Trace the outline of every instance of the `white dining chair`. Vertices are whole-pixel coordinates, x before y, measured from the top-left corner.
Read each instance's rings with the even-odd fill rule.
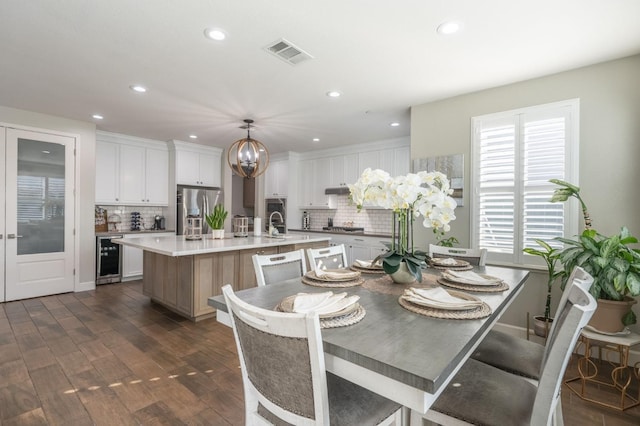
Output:
[[[473,359],[467,360],[429,410],[424,416],[427,420],[442,424],[527,425],[539,425],[562,424],[562,412],[556,409],[560,398],[560,389],[565,371],[571,355],[582,329],[586,325],[596,309],[597,302],[582,285],[574,284],[568,293],[566,301],[557,314],[555,330],[544,352],[540,377],[537,386],[524,377],[512,374]],[[593,280],[589,276],[586,281]]]
[[[469,248],[447,247],[431,244],[429,246],[429,257],[434,258],[453,258],[466,261],[475,266],[484,266],[486,261],[487,249],[473,249]]]
[[[540,376],[545,349],[544,345],[509,334],[495,330],[491,330],[470,357],[508,372],[526,377],[535,381],[539,380]],[[558,312],[565,304],[572,288],[575,284],[588,292],[593,282],[589,274],[579,267],[575,267],[568,279],[558,306]],[[553,340],[557,322],[554,320],[549,331],[547,341]]]
[[[284,313],[258,308],[243,301],[235,295],[230,285],[225,285],[222,290],[229,311],[241,367],[245,401],[245,425],[265,424],[320,425],[382,425],[401,424],[401,405],[396,403],[326,371],[318,313]]]
[[[348,266],[346,251],[344,244],[340,244],[338,245],[316,249],[311,248],[307,249],[307,253],[310,269],[314,270],[318,268],[323,269],[336,269],[349,267]]]
[[[307,271],[305,255],[303,249],[293,251],[284,253],[265,255],[259,255],[257,254],[252,257],[257,283],[258,286],[263,286],[271,283],[280,282],[285,280],[303,276]]]

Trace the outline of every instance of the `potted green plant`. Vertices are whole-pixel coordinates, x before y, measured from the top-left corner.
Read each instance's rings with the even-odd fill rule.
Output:
[[[214,240],[215,239],[220,239],[224,238],[224,221],[226,220],[228,213],[225,209],[223,204],[217,204],[211,213],[206,215],[205,219],[208,225],[211,227]]]
[[[585,231],[576,239],[556,238],[565,244],[559,258],[564,268],[563,275],[566,279],[576,266],[580,266],[595,279],[589,292],[598,300],[598,307],[589,324],[598,330],[612,333],[622,331],[625,326],[637,323],[636,316],[632,309],[632,305],[638,302],[633,298],[640,295],[640,250],[630,247],[638,243],[638,239],[632,235],[626,227],[621,227],[620,233],[610,236],[605,236],[591,228],[592,224],[587,208],[579,193],[581,188],[560,180],[551,180],[560,187],[554,193],[551,202],[562,202],[572,197],[580,201],[585,222]]]
[[[547,337],[548,331],[553,320],[551,317],[551,294],[553,285],[559,276],[564,275],[562,270],[556,271],[556,265],[560,254],[560,250],[551,246],[544,241],[536,239],[535,242],[541,247],[540,249],[528,247],[522,250],[528,254],[541,257],[546,263],[548,275],[547,278],[547,291],[544,315],[538,315],[534,316],[534,333],[541,337]]]

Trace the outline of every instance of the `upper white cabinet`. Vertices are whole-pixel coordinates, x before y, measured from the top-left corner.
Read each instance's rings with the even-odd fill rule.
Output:
[[[282,160],[278,160],[270,161],[267,169],[265,172],[265,188],[264,193],[266,198],[275,197],[287,197],[288,193],[289,179],[289,159],[284,159]]]
[[[115,204],[167,206],[169,198],[169,161],[168,150],[164,142],[145,140],[128,136],[104,132],[97,132],[96,149],[96,204]]]
[[[336,200],[335,196],[325,195],[325,189],[329,187],[329,182],[331,174],[331,162],[329,158],[320,158],[318,159],[303,160],[300,162],[299,175],[299,193],[300,207],[308,209],[336,209]]]
[[[115,203],[119,202],[119,184],[120,180],[119,173],[119,152],[120,144],[101,141],[97,139],[96,144],[96,203],[102,204]]]
[[[175,168],[176,184],[213,187],[221,187],[221,162],[222,150],[219,148],[208,147],[179,141],[171,141],[175,154]]]

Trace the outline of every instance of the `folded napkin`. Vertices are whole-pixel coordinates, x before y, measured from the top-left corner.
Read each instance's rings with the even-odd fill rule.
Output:
[[[354,304],[359,300],[359,296],[356,295],[348,296],[346,292],[335,294],[332,292],[327,292],[323,293],[315,293],[313,294],[301,293],[296,296],[293,303],[293,312],[302,313],[316,312],[320,315],[325,315],[341,311]]]
[[[375,263],[371,260],[361,260],[357,259],[353,262],[358,266],[366,268],[381,267],[381,265],[379,261]]]
[[[317,278],[329,280],[346,280],[353,279],[357,278],[360,274],[359,272],[346,269],[326,269],[316,268],[314,272]]]
[[[482,301],[475,299],[470,300],[453,296],[441,287],[436,287],[432,288],[412,288],[405,290],[404,296],[411,301],[423,305],[435,307],[469,309],[482,305]]]
[[[496,285],[503,281],[499,278],[487,276],[483,276],[476,273],[472,271],[459,271],[448,269],[444,271],[442,275],[446,278],[452,281],[468,284],[475,285]]]

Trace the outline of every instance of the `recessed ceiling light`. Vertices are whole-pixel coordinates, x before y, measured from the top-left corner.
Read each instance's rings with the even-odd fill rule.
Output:
[[[226,39],[226,33],[223,31],[219,29],[215,28],[208,28],[206,29],[205,29],[204,33],[206,37],[212,40],[219,41]]]
[[[337,91],[330,91],[325,94],[329,97],[336,98],[341,96],[341,93]]]
[[[139,93],[144,93],[148,90],[143,86],[139,85],[131,85],[130,88],[132,90]]]
[[[389,124],[392,127],[396,127],[400,126],[400,123],[398,122],[393,122]]]
[[[104,117],[102,115],[98,114],[96,114],[92,115],[93,118],[98,120],[102,120]]]
[[[454,34],[460,31],[462,27],[462,23],[455,21],[450,21],[440,24],[437,28],[437,32],[442,35],[449,35]]]
[[[197,135],[191,134],[190,133],[189,138],[193,139],[197,139],[198,137]]]
[[[313,138],[312,141],[314,142],[318,142],[321,140],[318,138]]]

